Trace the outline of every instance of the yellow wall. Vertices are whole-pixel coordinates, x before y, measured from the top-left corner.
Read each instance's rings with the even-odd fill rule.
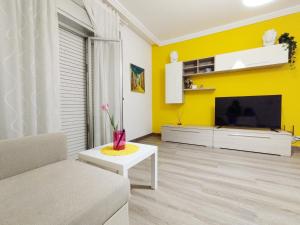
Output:
[[[201,76],[193,80],[197,84],[204,84],[204,86],[217,88],[215,92],[191,92],[185,93],[185,103],[181,105],[169,105],[164,103],[165,93],[165,77],[164,79],[165,64],[169,63],[169,54],[172,50],[176,50],[179,54],[179,60],[184,61],[211,56],[218,54],[259,47],[262,47],[262,36],[265,31],[272,28],[276,29],[279,35],[288,31],[291,35],[295,36],[300,49],[300,12],[286,16],[214,34],[182,42],[160,47],[153,45],[153,132],[160,133],[160,127],[165,124],[176,124],[178,112],[183,112],[182,120],[183,124],[204,125],[214,125],[214,101],[215,97],[224,96],[239,96],[258,95],[279,94],[283,94],[282,119],[282,126],[285,125],[287,129],[291,129],[293,124],[295,126],[297,135],[300,135],[300,50],[298,49],[297,54],[296,69],[292,70],[286,65],[280,67],[260,69],[255,69],[247,71],[234,72]]]

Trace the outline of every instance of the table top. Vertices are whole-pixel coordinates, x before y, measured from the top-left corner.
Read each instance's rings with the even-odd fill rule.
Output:
[[[127,143],[136,145],[140,148],[139,149],[138,151],[132,154],[123,156],[112,156],[104,155],[100,150],[104,147],[110,145],[112,145],[112,143],[96,147],[92,149],[80,152],[79,155],[79,159],[96,164],[97,166],[97,164],[101,166],[106,166],[118,169],[120,167],[125,167],[129,168],[133,166],[152,155],[152,154],[157,153],[157,146],[130,142],[125,142]]]

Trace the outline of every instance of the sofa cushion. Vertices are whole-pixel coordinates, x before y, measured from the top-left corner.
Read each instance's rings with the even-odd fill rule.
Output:
[[[55,133],[51,134],[46,134],[35,136],[30,136],[22,138],[5,140],[0,140],[0,180],[5,178],[19,174],[52,163],[60,161],[66,159],[67,153],[66,138],[63,133]]]
[[[123,206],[128,201],[129,191],[129,181],[121,176],[105,170],[74,160],[65,160],[52,164],[11,177],[6,179],[0,180],[0,224],[11,225],[30,225],[34,224],[43,225],[97,225],[102,224]]]

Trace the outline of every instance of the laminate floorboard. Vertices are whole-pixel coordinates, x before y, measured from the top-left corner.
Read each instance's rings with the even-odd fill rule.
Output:
[[[255,153],[220,149],[214,149],[200,146],[163,142],[156,136],[150,136],[138,141],[141,143],[158,145],[158,172],[159,178],[157,191],[149,189],[151,171],[150,166],[150,160],[146,160],[130,170],[129,175],[132,185],[129,206],[130,225],[137,225],[300,225],[300,152],[294,151],[292,158]]]

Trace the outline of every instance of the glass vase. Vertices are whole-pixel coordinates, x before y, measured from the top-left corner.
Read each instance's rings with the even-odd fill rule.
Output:
[[[116,150],[124,150],[125,148],[126,141],[126,137],[125,130],[118,130],[113,132],[113,149]]]

